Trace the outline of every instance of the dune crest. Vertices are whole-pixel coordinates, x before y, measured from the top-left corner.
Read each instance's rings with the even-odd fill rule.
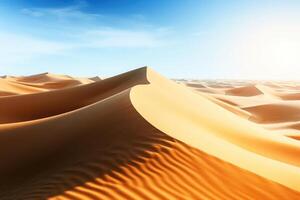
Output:
[[[276,134],[260,125],[250,121],[255,114],[252,110],[248,112],[241,107],[236,107],[214,97],[214,92],[203,94],[169,80],[158,74],[148,67],[145,67],[102,80],[93,78],[84,81],[65,76],[55,77],[56,85],[64,85],[66,80],[76,83],[65,87],[49,89],[49,83],[55,78],[48,74],[42,74],[15,81],[16,84],[42,89],[42,92],[29,92],[24,95],[15,88],[9,88],[9,92],[18,95],[4,96],[0,98],[0,175],[2,182],[0,186],[0,196],[4,199],[295,199],[300,198],[300,161],[298,157],[300,150],[298,141],[284,135]],[[214,91],[225,89],[218,87]],[[195,87],[195,83],[189,86]]]
[[[17,77],[13,76],[6,76],[0,77],[0,97],[5,96],[25,94],[29,94],[33,93],[44,92],[57,89],[61,89],[91,83],[98,80],[97,78],[93,79],[83,78],[73,78],[69,76],[64,75],[60,75],[52,74],[47,72],[43,73],[29,76],[21,76]]]
[[[162,77],[149,69],[147,74],[150,85],[140,86],[136,86],[131,93],[133,104],[140,114],[155,127],[176,138],[213,155],[224,158],[228,156],[227,160],[241,167],[259,174],[275,181],[279,181],[292,187],[298,190],[300,189],[300,175],[299,171],[300,161],[298,157],[300,150],[298,142],[280,135],[274,135],[263,129],[245,120],[240,118],[200,96]],[[201,132],[206,137],[201,137]],[[176,101],[172,100],[176,95]],[[185,133],[187,129],[191,133]],[[291,164],[286,166],[285,162]],[[154,113],[156,109],[159,113]],[[283,172],[285,175],[281,176]]]

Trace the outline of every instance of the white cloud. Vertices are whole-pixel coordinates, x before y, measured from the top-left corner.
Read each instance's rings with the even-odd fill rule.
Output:
[[[59,54],[67,49],[72,47],[67,44],[65,44],[53,41],[49,41],[40,39],[36,39],[31,37],[14,34],[8,33],[0,33],[0,58],[1,56],[0,63],[0,67],[6,65],[14,64],[15,63],[22,62],[27,59],[30,59],[36,56],[44,55]]]
[[[107,48],[150,48],[160,46],[165,44],[165,38],[169,33],[169,29],[151,27],[151,30],[146,30],[143,23],[139,28],[141,29],[106,27],[101,27],[95,23],[87,31],[85,24],[91,19],[110,18],[110,16],[105,16],[98,14],[84,12],[83,9],[89,5],[84,1],[77,1],[77,3],[70,6],[59,8],[25,8],[21,10],[22,14],[32,17],[39,18],[48,22],[55,22],[57,28],[62,30],[59,34],[48,32],[48,35],[56,36],[56,40],[43,39],[43,37],[39,38],[21,33],[12,34],[8,32],[0,31],[0,58],[1,56],[0,66],[8,65],[21,62],[45,55],[59,55],[74,50],[78,50],[90,48],[96,49]],[[144,15],[136,14],[138,15],[132,15],[131,18],[142,20]],[[34,27],[36,32],[45,32]],[[60,24],[60,20],[70,22]],[[110,20],[116,20],[115,18]]]
[[[45,39],[40,39],[25,35],[0,32],[0,58],[1,56],[0,67],[17,63],[23,62],[29,59],[33,59],[40,56],[47,55],[60,55],[71,50],[75,50],[89,48],[99,49],[104,48],[150,48],[160,46],[165,44],[163,39],[168,33],[168,31],[164,29],[158,29],[151,32],[147,31],[138,31],[107,28],[100,28],[87,31],[83,30],[80,32],[75,33],[71,36],[69,36],[68,42],[62,41],[52,41]]]
[[[39,17],[44,16],[44,13],[38,10],[32,9],[24,8],[20,11],[24,14],[29,15],[33,17]]]
[[[74,4],[66,7],[56,8],[25,8],[21,10],[23,14],[38,18],[46,17],[48,19],[40,19],[43,20],[49,20],[49,22],[55,22],[55,26],[62,28],[61,36],[68,40],[67,46],[71,46],[72,49],[85,48],[104,48],[109,47],[116,48],[123,47],[130,48],[153,47],[164,45],[164,37],[170,33],[169,29],[152,27],[144,23],[139,23],[136,28],[123,28],[123,29],[112,27],[99,26],[99,21],[102,24],[108,24],[103,21],[115,21],[119,22],[127,19],[85,12],[83,8],[88,7],[87,1],[79,0]],[[131,20],[140,22],[144,20],[144,16],[141,14],[133,14],[128,17]],[[88,23],[90,19],[97,19],[93,25]],[[88,31],[85,25],[89,24],[89,29]],[[49,17],[53,17],[56,19],[49,19]],[[73,19],[77,20],[75,24]],[[61,21],[69,23],[60,23]]]
[[[89,13],[81,11],[82,9],[83,8],[87,6],[87,3],[84,1],[80,1],[75,4],[70,6],[59,8],[24,8],[20,11],[24,14],[27,15],[34,17],[55,17],[61,19],[66,19],[71,18],[87,20],[88,19],[94,19],[94,18],[102,16],[102,15],[91,13]]]
[[[167,35],[167,31],[158,29],[159,30],[147,31],[143,31],[127,30],[108,28],[98,28],[98,29],[87,31],[80,35],[79,36],[81,40],[81,46],[84,47],[98,48],[109,47],[124,47],[129,48],[150,47],[155,47],[163,45],[163,39]]]

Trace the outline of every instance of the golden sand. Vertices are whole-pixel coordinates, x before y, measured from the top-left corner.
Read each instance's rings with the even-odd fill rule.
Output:
[[[182,80],[175,82],[166,78],[149,68],[145,67],[102,80],[97,77],[87,79],[47,73],[24,77],[0,77],[0,195],[1,199],[154,199],[300,199],[300,84],[289,82],[197,81]]]

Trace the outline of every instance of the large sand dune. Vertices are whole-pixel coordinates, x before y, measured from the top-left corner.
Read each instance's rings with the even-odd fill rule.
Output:
[[[183,80],[175,82],[167,79],[149,68],[145,67],[103,80],[96,77],[87,79],[45,73],[26,77],[0,77],[0,199],[166,199],[300,199],[300,84],[292,82],[195,81]]]

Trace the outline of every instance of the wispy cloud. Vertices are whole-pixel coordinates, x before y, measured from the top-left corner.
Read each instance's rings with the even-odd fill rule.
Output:
[[[83,12],[82,9],[88,6],[88,4],[84,1],[79,1],[74,4],[69,6],[58,8],[24,8],[20,11],[24,14],[33,17],[55,17],[61,19],[66,19],[70,18],[75,19],[73,18],[80,19],[93,19],[99,17],[103,16],[102,15],[94,13]]]
[[[45,40],[41,39],[33,38],[29,36],[25,36],[8,33],[0,33],[0,42],[1,44],[0,49],[0,53],[4,53],[5,52],[10,54],[29,53],[37,53],[39,52],[49,54],[55,53],[61,50],[62,50],[66,49],[67,45],[62,45],[62,43]]]
[[[124,22],[124,17],[109,16],[96,13],[92,13],[86,12],[86,8],[90,5],[85,1],[82,0],[68,6],[59,8],[24,8],[21,12],[26,15],[37,18],[50,17],[58,18],[69,23],[64,23],[60,24],[61,21],[46,19],[49,22],[56,22],[55,26],[62,28],[61,36],[67,39],[69,43],[68,46],[72,46],[72,48],[101,48],[110,47],[114,48],[121,47],[131,48],[154,47],[163,45],[165,36],[169,34],[170,30],[166,28],[152,27],[142,21],[146,20],[142,14],[131,14],[128,20],[138,21],[139,25],[134,28],[130,27],[124,28],[119,28],[116,24],[113,26],[105,26],[114,22]],[[87,23],[91,18],[98,19],[93,23]],[[79,19],[74,24],[74,18]],[[97,22],[101,20],[101,25]],[[85,24],[89,24],[88,28]]]
[[[151,31],[130,30],[109,28],[98,28],[93,30],[87,31],[83,33],[78,35],[80,42],[79,46],[84,47],[96,48],[113,47],[140,48],[142,47],[147,48],[161,46],[165,44],[164,40],[169,31],[166,29],[156,29]]]
[[[0,67],[3,67],[4,65],[8,65],[16,63],[42,55],[50,55],[59,54],[66,50],[71,48],[71,46],[65,43],[63,43],[52,41],[34,38],[27,36],[8,33],[3,33],[3,31],[0,35],[0,58],[1,56],[0,63]]]
[[[106,48],[151,48],[160,47],[167,44],[167,39],[171,33],[170,29],[158,27],[150,26],[144,22],[144,16],[140,14],[133,14],[127,17],[131,20],[137,21],[142,24],[134,28],[127,26],[118,26],[119,22],[126,19],[113,17],[99,14],[86,12],[86,7],[89,6],[85,1],[77,1],[76,3],[66,7],[56,8],[25,8],[20,11],[27,17],[32,18],[36,18],[41,21],[45,21],[53,26],[58,28],[53,32],[49,31],[46,34],[51,36],[45,39],[44,24],[40,30],[39,27],[33,27],[36,35],[41,31],[40,38],[29,34],[19,33],[12,34],[9,32],[0,31],[0,66],[9,65],[12,63],[22,62],[25,60],[47,55],[59,55],[79,50],[93,49],[93,51],[102,50]],[[115,21],[114,26],[107,22],[101,24],[95,23],[104,19],[110,22]],[[86,24],[89,24],[87,29]],[[93,21],[89,20],[97,19]]]
[[[169,31],[165,29],[158,29],[151,32],[109,28],[105,27],[87,31],[83,30],[73,34],[67,41],[43,39],[40,39],[26,35],[0,32],[0,58],[1,56],[0,67],[16,63],[22,62],[28,59],[32,59],[40,56],[49,55],[61,55],[73,50],[88,49],[94,48],[94,50],[106,48],[154,48],[160,46],[165,45],[165,38]]]

